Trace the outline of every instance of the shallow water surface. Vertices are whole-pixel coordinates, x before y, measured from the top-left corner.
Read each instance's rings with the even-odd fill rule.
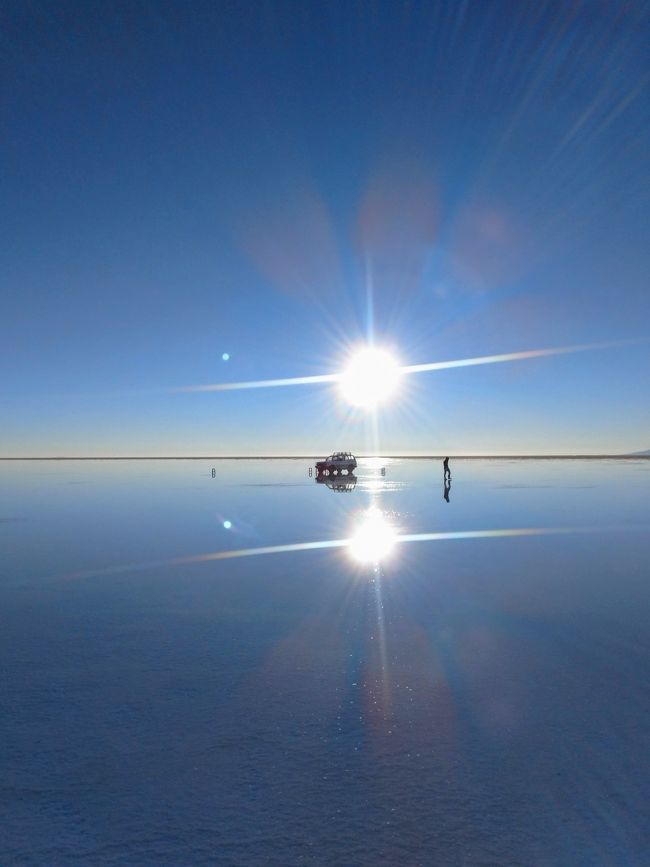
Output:
[[[650,461],[451,460],[452,484],[445,491],[441,463],[427,460],[363,460],[354,477],[317,482],[301,460],[201,461],[0,462],[0,864],[59,865],[543,865],[646,865],[650,843]]]

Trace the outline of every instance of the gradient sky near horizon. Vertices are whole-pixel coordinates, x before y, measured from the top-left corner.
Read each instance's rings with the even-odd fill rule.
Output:
[[[378,445],[383,453],[492,453],[627,452],[650,448],[650,272],[648,156],[650,152],[650,6],[646,3],[398,2],[21,2],[0,8],[1,165],[0,455],[319,454],[341,448],[367,454],[374,443],[373,420],[344,406],[331,384],[213,393],[174,392],[185,385],[334,373],[369,335],[410,364],[599,341],[634,340],[638,343],[571,355],[408,376],[402,394],[377,414]]]

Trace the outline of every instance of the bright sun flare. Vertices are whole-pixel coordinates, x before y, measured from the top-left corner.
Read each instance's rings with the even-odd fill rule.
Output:
[[[354,559],[361,563],[377,563],[386,558],[391,554],[395,546],[397,539],[395,528],[390,524],[378,509],[373,507],[364,513],[362,520],[349,542],[349,549]]]
[[[400,368],[394,357],[384,350],[368,348],[361,351],[353,357],[349,365],[342,375],[340,383],[341,392],[346,400],[353,405],[361,407],[372,408],[388,399],[395,391],[400,378]]]

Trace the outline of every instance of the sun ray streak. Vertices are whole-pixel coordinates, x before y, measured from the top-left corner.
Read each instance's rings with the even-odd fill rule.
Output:
[[[639,340],[619,340],[531,350],[482,356],[469,358],[402,366],[398,368],[400,374],[410,374],[474,366],[517,361],[619,347],[638,344]],[[344,375],[340,373],[331,373],[318,375],[277,379],[186,386],[169,389],[171,393],[184,392],[217,392],[235,390],[291,386],[330,383],[340,381]]]
[[[374,341],[374,288],[371,265],[369,257],[367,257],[365,265],[366,307],[366,311],[367,323],[366,321],[368,343],[372,345]]]
[[[142,571],[164,567],[170,567],[260,555],[289,553],[329,548],[343,547],[348,544],[348,540],[342,539],[257,547],[241,549],[232,549],[174,558],[140,562],[104,568],[97,570],[86,570],[74,573],[66,577],[73,579],[120,574],[133,571]]]
[[[240,382],[209,384],[193,386],[187,386],[170,389],[171,392],[203,392],[237,390],[246,389],[265,388],[311,384],[335,382],[341,379],[341,374],[325,374],[310,376],[289,378]]]
[[[374,590],[376,610],[378,646],[380,658],[383,699],[383,707],[385,712],[389,709],[390,701],[390,690],[389,669],[384,606],[382,588],[382,576],[381,569],[378,565],[375,571]]]
[[[180,566],[254,556],[302,552],[325,549],[345,548],[352,547],[356,541],[352,538],[328,540],[218,551],[195,555],[125,564],[93,570],[83,570],[63,576],[53,576],[53,580],[77,580],[144,571],[157,568]],[[584,527],[551,527],[456,531],[413,534],[396,534],[394,538],[395,543],[466,540],[471,539],[486,539],[602,532],[610,528]]]
[[[505,353],[471,358],[404,366],[400,369],[401,373],[417,373],[456,368],[515,361],[568,354],[615,347],[627,344],[630,341],[610,341],[605,342],[539,349],[510,353]]]

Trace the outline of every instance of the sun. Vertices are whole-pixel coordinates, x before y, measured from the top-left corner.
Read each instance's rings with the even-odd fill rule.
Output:
[[[395,391],[398,385],[400,377],[400,367],[395,358],[384,349],[367,348],[358,352],[351,360],[348,366],[341,376],[340,383],[340,389],[344,398],[352,405],[367,408],[372,408],[386,401]]]

